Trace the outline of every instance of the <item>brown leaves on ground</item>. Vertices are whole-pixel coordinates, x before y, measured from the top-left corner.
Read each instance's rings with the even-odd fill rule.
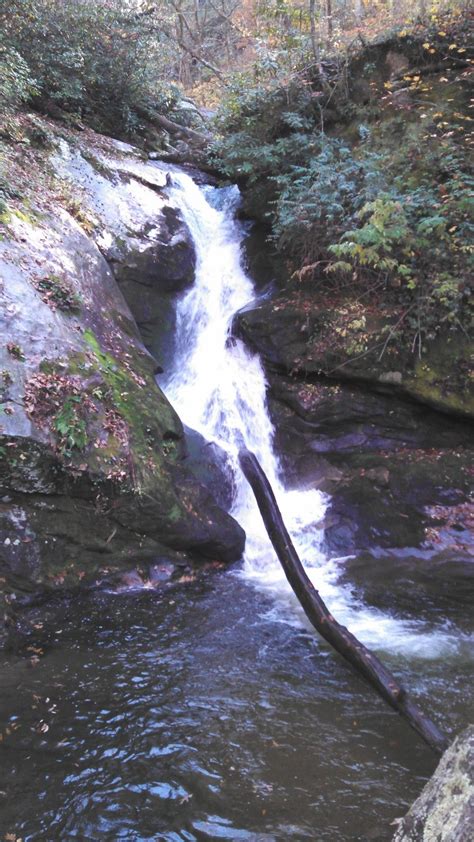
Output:
[[[62,408],[66,399],[73,396],[83,396],[85,401],[91,404],[87,397],[83,395],[79,378],[55,373],[51,374],[39,372],[29,379],[25,387],[24,406],[26,414],[39,426],[49,426],[49,422]]]
[[[108,409],[105,414],[104,429],[112,435],[125,447],[129,447],[129,428],[127,423],[119,413],[112,409]]]
[[[432,520],[432,524],[425,529],[426,540],[433,545],[443,543],[443,532],[447,531],[456,533],[459,532],[459,542],[453,542],[464,547],[463,534],[465,532],[474,533],[474,504],[468,501],[456,505],[448,506],[436,505],[427,507],[426,512]],[[468,545],[464,549],[469,550]]]

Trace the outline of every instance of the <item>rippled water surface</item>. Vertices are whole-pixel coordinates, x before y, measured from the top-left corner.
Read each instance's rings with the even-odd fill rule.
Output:
[[[0,663],[2,732],[0,778],[0,830],[15,834],[24,840],[245,840],[390,840],[393,830],[389,823],[406,809],[437,761],[409,727],[385,706],[353,673],[310,632],[272,619],[272,600],[228,570],[166,594],[95,595],[73,602],[65,616],[57,618],[52,642],[33,669],[27,658],[9,654]],[[469,700],[469,664],[459,656],[442,661],[392,660],[391,665],[419,693],[422,706],[452,733],[467,723]]]

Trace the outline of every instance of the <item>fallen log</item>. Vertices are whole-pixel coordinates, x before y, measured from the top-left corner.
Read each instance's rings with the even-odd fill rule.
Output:
[[[201,146],[205,146],[213,138],[210,134],[197,131],[191,128],[175,122],[156,111],[152,109],[136,104],[134,108],[138,115],[148,121],[153,125],[157,125],[174,135],[184,138],[190,142],[195,142]]]
[[[323,638],[356,669],[389,705],[404,717],[412,727],[438,755],[442,754],[449,744],[448,740],[435,724],[421,711],[405,689],[382,663],[379,658],[334,618],[306,573],[285,526],[269,481],[254,454],[243,448],[239,454],[240,466],[253,491],[267,531],[287,579],[310,621]]]

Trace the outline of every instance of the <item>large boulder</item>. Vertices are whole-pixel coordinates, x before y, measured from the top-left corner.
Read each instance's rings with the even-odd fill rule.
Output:
[[[356,384],[297,378],[271,373],[269,380],[269,406],[275,429],[275,441],[287,482],[294,487],[315,487],[331,495],[324,522],[324,550],[330,556],[351,556],[340,569],[342,578],[364,601],[395,612],[401,610],[418,615],[425,610],[433,615],[443,609],[449,617],[466,614],[465,603],[474,586],[474,559],[471,540],[474,511],[471,499],[473,458],[470,425],[461,419],[449,418],[418,403],[392,395],[377,394]]]
[[[474,825],[474,726],[470,726],[459,735],[443,756],[436,771],[406,815],[400,822],[398,830],[393,838],[393,842],[470,842]]]
[[[118,217],[126,214],[128,190],[143,200],[142,187],[164,206],[164,200],[155,190],[144,185],[139,163],[132,155],[122,187],[116,191],[112,180],[99,217],[71,190],[64,196],[64,181],[57,182],[56,167],[49,168],[47,185],[40,170],[32,171],[30,191],[11,205],[2,218],[4,235],[0,241],[0,398],[2,409],[0,424],[0,588],[12,596],[46,587],[61,587],[94,581],[100,573],[136,559],[187,552],[228,562],[241,557],[245,536],[238,524],[219,506],[211,492],[184,467],[185,441],[181,422],[155,381],[156,362],[142,342],[135,320],[96,241],[105,236],[108,213],[110,233],[120,227],[112,213],[116,201]],[[149,240],[141,252],[137,235],[137,255],[149,250],[159,271],[158,254],[165,244]],[[132,262],[134,234],[130,233],[123,248],[124,266]],[[128,152],[117,158],[117,179],[121,182]],[[9,178],[14,179],[19,156],[15,156]],[[47,169],[49,160],[42,150],[40,163]],[[158,170],[151,165],[150,181]],[[160,237],[168,236],[162,225]],[[171,273],[164,260],[167,279]]]

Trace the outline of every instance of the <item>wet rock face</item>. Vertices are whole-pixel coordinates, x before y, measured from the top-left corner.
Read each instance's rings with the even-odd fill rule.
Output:
[[[240,557],[246,539],[242,530],[184,465],[185,448],[182,424],[155,380],[156,362],[144,345],[135,321],[110,267],[115,268],[139,313],[142,290],[156,290],[156,304],[194,280],[194,253],[186,229],[164,195],[167,174],[154,165],[143,163],[132,149],[121,144],[96,148],[88,134],[79,147],[61,142],[61,155],[56,151],[52,160],[61,177],[61,202],[54,191],[42,195],[42,203],[29,205],[29,214],[15,210],[7,220],[0,244],[0,399],[3,410],[0,419],[0,588],[10,598],[40,588],[60,588],[98,580],[106,567],[109,571],[140,558],[152,559],[171,550],[191,552],[213,560],[231,561]],[[70,193],[64,201],[64,178]]]
[[[214,442],[209,442],[198,432],[189,428],[185,427],[186,439],[186,450],[185,463],[186,467],[200,483],[213,490],[214,497],[220,506],[227,510],[231,508],[236,490],[234,484],[231,467],[226,453]]]
[[[168,364],[174,352],[175,314],[175,296],[194,283],[195,251],[190,234],[177,209],[170,204],[167,194],[169,186],[169,174],[164,163],[143,161],[137,151],[126,144],[115,142],[108,150],[95,146],[84,151],[63,141],[54,160],[55,167],[81,196],[81,210],[91,221],[91,235],[108,262],[137,323],[144,343],[162,367]]]
[[[145,226],[141,241],[127,244],[127,250],[122,250],[119,256],[110,256],[110,265],[124,296],[130,307],[146,346],[164,369],[170,364],[175,350],[176,312],[176,296],[194,282],[195,252],[189,233],[175,208],[164,207],[159,227]]]
[[[331,381],[361,383],[374,392],[406,396],[439,410],[468,418],[474,417],[474,400],[469,391],[469,360],[472,346],[464,335],[440,335],[428,345],[422,359],[400,349],[395,342],[385,344],[381,337],[388,335],[399,314],[397,310],[388,308],[366,312],[360,302],[345,300],[339,305],[316,292],[290,288],[284,293],[279,293],[268,299],[247,307],[238,313],[234,321],[234,332],[261,353],[268,366],[286,373],[297,373],[303,377],[325,376]]]
[[[180,292],[194,283],[195,257],[194,247],[188,231],[181,219],[177,209],[165,206],[158,226],[149,221],[144,227],[139,240],[136,244],[127,243],[122,255],[109,257],[116,278],[122,289],[126,285],[137,284],[155,289],[159,294]]]
[[[365,602],[392,612],[402,611],[405,615],[435,617],[442,610],[449,617],[459,616],[461,625],[466,620],[466,599],[474,590],[474,557],[472,553],[472,535],[474,512],[470,498],[473,459],[470,427],[464,422],[434,412],[419,404],[369,392],[359,386],[322,380],[306,381],[269,372],[269,406],[276,430],[275,442],[289,485],[317,487],[332,496],[324,521],[324,551],[331,557],[349,557],[340,567],[341,580]]]
[[[406,816],[400,820],[399,827],[392,842],[460,842],[469,842],[472,838],[472,830],[474,823],[474,725],[470,727],[460,734],[443,756],[434,774]]]

